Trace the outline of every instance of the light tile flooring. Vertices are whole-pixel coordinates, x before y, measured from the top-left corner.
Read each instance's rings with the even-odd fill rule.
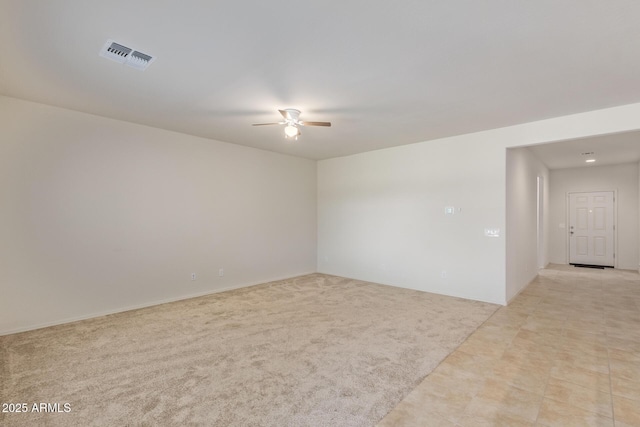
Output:
[[[598,270],[561,265],[551,265],[506,307],[502,307],[491,317],[380,422],[379,426],[510,426],[640,426],[640,277],[637,272],[618,270]]]

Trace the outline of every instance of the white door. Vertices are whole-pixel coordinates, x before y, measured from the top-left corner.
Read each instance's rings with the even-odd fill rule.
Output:
[[[569,193],[569,244],[570,264],[583,264],[614,267],[614,247],[614,192],[604,192]]]

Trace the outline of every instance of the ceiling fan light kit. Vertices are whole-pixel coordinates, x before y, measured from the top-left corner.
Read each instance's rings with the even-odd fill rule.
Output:
[[[331,127],[331,122],[307,122],[299,120],[300,111],[296,109],[285,109],[283,110],[278,110],[285,120],[281,122],[265,123],[253,124],[253,126],[276,125],[287,125],[284,129],[285,137],[288,138],[295,138],[295,141],[301,135],[300,126],[318,126]]]
[[[294,125],[290,124],[288,124],[284,129],[285,136],[289,138],[295,137],[296,139],[298,135],[300,135],[300,131],[299,128]]]

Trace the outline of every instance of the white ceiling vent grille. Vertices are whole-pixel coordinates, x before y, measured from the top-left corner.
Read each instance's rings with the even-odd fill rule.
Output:
[[[155,57],[138,51],[113,41],[114,40],[108,40],[100,51],[99,55],[103,57],[129,66],[139,70],[145,70],[155,59]]]

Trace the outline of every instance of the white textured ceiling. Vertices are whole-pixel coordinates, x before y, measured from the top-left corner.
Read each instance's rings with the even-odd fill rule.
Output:
[[[640,3],[636,0],[554,0],[366,1],[346,0],[302,1],[119,0],[103,1],[59,0],[0,0],[0,94],[215,139],[315,159],[328,158],[620,105],[640,102]],[[158,57],[144,73],[98,57],[98,52],[108,38]],[[277,108],[301,108],[301,120],[332,121],[332,128],[304,128],[298,142],[285,141],[281,127],[252,127],[250,123],[278,121]]]

